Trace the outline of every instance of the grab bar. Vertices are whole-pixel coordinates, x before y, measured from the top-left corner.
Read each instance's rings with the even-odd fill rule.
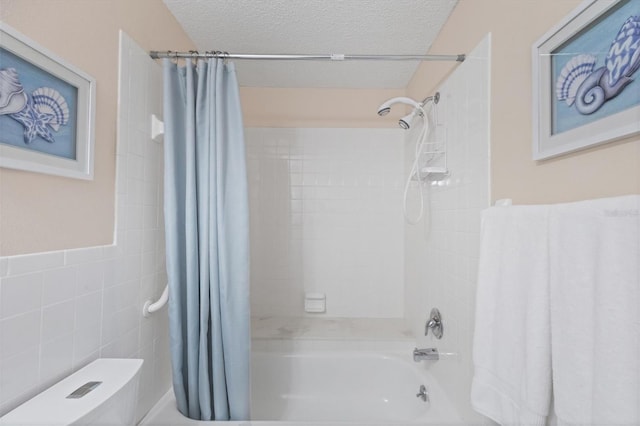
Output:
[[[144,304],[143,309],[143,317],[149,317],[153,313],[157,311],[163,307],[167,302],[169,298],[168,287],[168,283],[164,289],[161,296],[155,303],[148,299]]]

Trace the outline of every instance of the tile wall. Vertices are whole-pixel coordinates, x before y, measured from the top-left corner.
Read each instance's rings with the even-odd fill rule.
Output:
[[[170,386],[167,313],[165,309],[147,319],[142,316],[143,301],[159,296],[166,281],[165,271],[162,205],[163,147],[150,139],[149,120],[151,113],[161,114],[161,69],[127,35],[121,34],[119,113],[117,156],[117,194],[116,245],[104,246],[0,258],[0,416],[98,357],[144,358],[140,385],[138,418],[148,410]]]
[[[439,380],[457,406],[463,418],[474,424],[481,419],[471,411],[469,399],[472,371],[471,356],[474,325],[475,295],[481,210],[489,206],[489,98],[490,36],[487,36],[439,88],[441,99],[438,105],[439,130],[446,144],[449,177],[428,187],[424,192],[429,201],[427,215],[418,225],[405,225],[405,266],[406,288],[405,298],[406,316],[415,333],[418,347],[437,347],[443,356],[435,363],[423,363]],[[432,307],[440,308],[444,323],[444,337],[440,340],[424,336],[425,322]],[[412,163],[415,134],[408,134],[405,147],[407,170]],[[411,198],[415,208],[415,194]]]
[[[326,293],[327,314],[308,314],[318,317],[358,317],[391,318],[403,317],[403,222],[401,210],[403,163],[403,134],[401,129],[378,129],[248,128],[246,135],[251,217],[251,295],[253,316],[304,316],[303,301],[305,291]]]

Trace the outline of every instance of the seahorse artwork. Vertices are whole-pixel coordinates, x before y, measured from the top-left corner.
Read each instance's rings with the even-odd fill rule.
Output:
[[[24,143],[29,144],[38,136],[50,143],[55,142],[52,131],[57,132],[62,125],[66,125],[69,120],[69,108],[65,99],[57,90],[47,87],[39,87],[30,94],[25,93],[17,72],[14,68],[0,69],[0,115],[6,115],[22,124],[24,128]]]
[[[597,59],[594,55],[584,54],[576,55],[563,67],[556,81],[556,96],[559,101],[565,101],[568,106],[575,106],[577,111],[584,115],[592,114],[602,107],[605,103],[619,94],[634,80],[630,77],[640,68],[640,16],[630,16],[624,23],[613,41],[606,57],[604,66],[595,69]]]

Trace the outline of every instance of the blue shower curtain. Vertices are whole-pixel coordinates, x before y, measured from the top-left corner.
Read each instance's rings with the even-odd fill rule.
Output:
[[[164,63],[165,174],[165,223],[167,266],[169,290],[170,343],[172,359],[173,386],[179,411],[190,418],[202,420],[248,420],[250,403],[250,345],[248,203],[243,128],[237,81],[234,66],[217,59],[190,61],[183,68],[167,59]]]

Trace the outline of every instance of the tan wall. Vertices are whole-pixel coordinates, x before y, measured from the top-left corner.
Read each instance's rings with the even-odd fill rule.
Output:
[[[544,161],[536,162],[532,160],[531,111],[531,45],[579,4],[581,0],[460,0],[431,49],[431,53],[468,53],[488,31],[492,33],[491,106],[491,173],[492,199],[511,198],[517,203],[551,203],[636,193],[640,193],[640,139],[636,137]],[[414,77],[407,90],[409,95],[419,98],[432,91],[454,66],[448,63],[424,63]]]
[[[244,125],[248,127],[323,127],[352,128],[393,127],[397,126],[397,120],[407,113],[401,108],[396,106],[385,118],[377,116],[377,107],[388,98],[406,95],[404,89],[327,89],[265,88],[242,87],[240,91],[244,118]]]
[[[118,69],[118,30],[122,29],[146,49],[190,50],[193,45],[161,0],[0,0],[0,19],[20,32],[95,78],[97,82],[97,94],[95,140],[95,180],[85,181],[0,168],[0,256],[106,244],[112,243],[114,220],[114,186]]]

